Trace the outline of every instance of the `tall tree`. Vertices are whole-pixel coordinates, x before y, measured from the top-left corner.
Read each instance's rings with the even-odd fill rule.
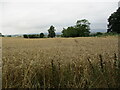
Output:
[[[89,32],[90,28],[90,24],[88,20],[84,19],[80,20],[79,19],[76,23],[75,29],[76,28],[78,32],[78,36],[89,36],[90,30]]]
[[[63,32],[62,36],[65,37],[78,37],[89,36],[90,30],[89,32],[90,28],[90,24],[88,20],[84,19],[83,20],[79,20],[77,21],[75,26],[68,27],[67,29],[63,29],[62,34]]]
[[[108,23],[108,28],[107,32],[109,32],[120,33],[120,6],[117,10],[117,11],[112,14],[111,15],[108,19],[109,25]]]
[[[52,38],[56,36],[55,31],[55,27],[54,26],[50,26],[49,30],[48,28],[48,34],[49,32],[48,37],[50,37]]]
[[[44,37],[44,33],[40,33],[40,38],[43,38]]]

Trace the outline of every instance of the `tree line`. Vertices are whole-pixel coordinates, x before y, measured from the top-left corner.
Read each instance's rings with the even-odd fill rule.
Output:
[[[39,33],[41,34],[30,34],[26,35],[28,34],[23,35],[24,38],[44,38],[45,37],[44,33]],[[48,37],[49,39],[51,37],[52,38],[56,36],[55,29],[55,27],[53,25],[49,27],[51,28],[48,29],[48,34],[49,32]]]
[[[77,21],[75,26],[68,27],[67,29],[63,28],[62,32],[61,37],[78,37],[89,36],[90,32],[89,29],[90,31],[90,24],[88,20],[84,19],[83,20],[79,20]],[[44,33],[39,33],[41,34],[33,34],[28,35],[26,34],[22,36],[25,38],[44,38],[45,37]],[[55,30],[56,31],[54,26],[53,25],[49,27],[51,28],[48,29],[48,36],[46,37],[51,38],[57,37],[56,36]]]
[[[25,34],[22,36],[25,38],[44,38],[45,34],[44,36],[44,33],[39,33],[41,34],[27,34],[29,35]]]
[[[58,36],[63,37],[82,37],[95,36],[99,36],[104,34],[100,32],[98,32],[92,35],[90,35],[90,22],[88,20],[84,19],[80,20],[77,20],[76,25],[68,27],[69,28],[63,28],[62,32],[61,32],[62,34]],[[110,17],[108,19],[108,25],[107,34],[111,33],[114,34],[120,34],[120,7],[115,11],[117,12],[112,13]],[[52,24],[48,30],[48,34],[47,37],[49,38],[53,38],[57,36],[55,32],[56,31],[54,26]],[[24,34],[23,37],[26,38],[43,38],[45,37],[44,33],[39,33],[41,34]],[[4,37],[5,36],[0,33],[0,37]]]
[[[120,34],[120,7],[116,10],[117,11],[113,13],[109,16],[108,21],[108,26],[107,33],[104,33],[98,32],[94,34],[90,34],[90,23],[89,21],[85,19],[79,20],[77,21],[75,26],[71,26],[65,29],[64,27],[61,33],[63,33],[59,36],[64,37],[81,37],[96,36],[107,35],[111,35]],[[55,28],[54,26],[50,26],[50,28],[48,30],[48,38],[52,37],[50,38],[52,38],[56,36],[55,32]],[[41,34],[39,35],[33,35],[32,38],[34,37],[38,38],[37,37],[43,38],[44,36],[43,32],[41,36]]]

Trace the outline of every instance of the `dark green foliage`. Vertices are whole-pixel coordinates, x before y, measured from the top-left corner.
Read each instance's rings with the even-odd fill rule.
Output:
[[[0,37],[2,37],[2,33],[0,33]]]
[[[62,34],[63,32],[62,36],[65,37],[78,37],[78,32],[76,28],[71,26],[71,27],[66,28],[68,29],[63,29]]]
[[[11,35],[7,35],[7,37],[13,37]]]
[[[24,38],[28,38],[28,35],[24,34],[26,35],[23,35]]]
[[[40,33],[40,38],[44,38],[44,33]]]
[[[119,36],[120,34],[114,32],[104,33],[99,32],[95,33],[91,33],[90,36],[91,37],[98,37],[111,36]]]
[[[107,32],[109,33],[110,32],[120,33],[120,6],[117,11],[112,14],[111,15],[108,19],[109,25],[108,23],[108,28]]]
[[[90,30],[89,32],[90,28],[90,24],[88,20],[84,19],[82,20],[78,20],[75,27],[76,27],[77,31],[78,29],[79,36],[89,36]]]
[[[3,34],[2,37],[5,37]]]
[[[22,36],[25,38],[40,38],[40,35],[38,34],[30,34],[28,35],[26,34]]]
[[[97,32],[96,35],[97,36],[103,35],[103,33],[99,32]]]
[[[55,31],[55,27],[54,26],[50,26],[49,30],[48,28],[48,34],[49,32],[48,37],[50,37],[52,38],[56,36]]]
[[[39,34],[31,34],[33,35],[28,35],[29,38],[39,38],[40,37]]]
[[[88,20],[84,19],[83,20],[79,20],[77,21],[75,26],[68,27],[67,29],[63,28],[62,34],[63,32],[62,37],[82,37],[89,36],[90,30],[89,32],[90,28],[90,25],[89,27],[90,23],[89,24]]]

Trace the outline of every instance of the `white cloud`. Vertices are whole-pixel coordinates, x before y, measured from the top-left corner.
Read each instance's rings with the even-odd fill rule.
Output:
[[[49,3],[54,2],[118,2],[120,0],[1,0],[1,2],[28,2],[26,3],[31,2],[51,2]]]
[[[59,32],[60,32],[63,27],[67,27],[75,24],[76,20],[85,18],[89,20],[91,23],[91,28],[94,29],[106,29],[107,19],[109,15],[117,9],[117,0],[109,0],[109,2],[92,2],[95,0],[90,0],[88,3],[88,0],[85,0],[85,2],[83,2],[80,0],[57,0],[29,0],[29,3],[28,0],[4,0],[4,2],[2,1],[0,9],[2,9],[2,33],[4,34],[8,34],[27,33],[33,33],[46,32],[50,25],[54,25],[56,28],[58,33]],[[112,2],[113,1],[115,2]]]

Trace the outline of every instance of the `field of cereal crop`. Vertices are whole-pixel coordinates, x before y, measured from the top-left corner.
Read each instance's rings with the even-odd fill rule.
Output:
[[[91,37],[69,38],[53,38],[35,39],[13,38],[2,38],[2,58],[3,62],[2,83],[2,87],[5,88],[93,88],[111,88],[120,87],[120,76],[119,78],[120,72],[120,63],[118,59],[118,37],[110,36],[106,37]]]

